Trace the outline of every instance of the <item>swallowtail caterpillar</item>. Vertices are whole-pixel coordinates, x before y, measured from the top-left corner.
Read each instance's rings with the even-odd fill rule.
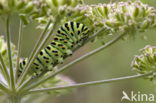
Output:
[[[88,37],[88,31],[89,33],[88,27],[80,23],[73,22],[70,22],[66,23],[59,28],[51,44],[47,45],[46,48],[42,49],[35,60],[34,61],[31,67],[31,69],[30,73],[33,73],[33,75],[40,75],[46,67],[47,71],[51,71],[53,69],[54,65],[55,64],[59,64],[63,63],[63,57],[72,55],[72,50],[75,46],[83,44],[83,43]],[[20,76],[23,70],[28,62],[28,57],[20,62],[20,66],[18,72],[18,76]]]

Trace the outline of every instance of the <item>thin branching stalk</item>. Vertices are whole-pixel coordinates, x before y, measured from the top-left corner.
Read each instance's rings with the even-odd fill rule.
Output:
[[[51,20],[50,18],[45,28],[41,34],[40,35],[39,39],[36,44],[30,56],[29,60],[33,59],[32,58],[32,54],[33,56],[34,54],[41,43],[41,42],[43,39],[47,31],[49,26],[50,26]],[[16,80],[17,82],[18,71],[19,61],[16,62],[18,62],[16,66],[17,66],[16,70],[17,68],[16,73]],[[22,34],[21,29],[20,27],[19,31],[20,29],[19,34],[19,38],[21,34],[20,34],[21,32]],[[21,44],[20,42],[19,46]],[[21,27],[21,25],[19,26]]]
[[[9,17],[8,15],[6,22],[6,37],[7,41],[8,53],[9,64],[10,72],[10,86],[13,91],[15,88],[14,74],[12,61],[11,48],[11,41],[10,32],[9,27],[10,29],[9,25],[10,27],[9,23],[10,25],[9,21],[10,23]]]
[[[15,78],[15,82],[17,82],[18,74],[19,63],[20,59],[21,49],[21,44],[22,36],[23,32],[22,34],[23,30],[23,23],[21,19],[20,22],[19,30],[18,43],[18,50],[17,54],[16,67],[16,71]]]
[[[83,60],[97,53],[110,46],[123,37],[126,33],[124,33],[120,35],[111,41],[100,47],[84,55],[73,61],[68,64],[67,64],[61,68],[59,69],[55,72],[43,78],[38,81],[35,82],[31,85],[24,90],[27,91],[35,87],[49,79],[66,70],[70,68],[69,67],[73,66],[74,64],[78,63]],[[25,87],[25,85],[22,85],[19,89],[19,91]]]
[[[36,77],[31,76],[27,79],[25,80],[23,84],[21,84],[19,88],[17,89],[22,90],[21,87],[23,88],[29,86],[30,85],[35,81],[36,81],[43,76],[45,76],[43,75],[47,72],[45,71],[43,71],[43,73]]]
[[[45,27],[45,28],[41,34],[40,35],[39,39],[36,44],[31,54],[30,59],[32,59],[32,55],[34,54],[41,43],[41,42],[43,39],[51,23],[51,19],[50,18],[46,26]]]
[[[30,62],[28,62],[26,67],[23,71],[20,78],[19,79],[19,83],[17,84],[21,85],[23,82],[25,78],[28,73],[29,69],[30,71],[30,66],[31,66],[33,62],[36,58],[38,54],[45,44],[47,40],[48,42],[49,37],[50,39],[51,33],[52,35],[54,31],[57,26],[56,26],[58,23],[60,18],[58,17],[56,17],[56,19],[51,29],[42,41],[41,43],[37,48],[36,52],[33,53],[30,58],[33,58],[28,60]]]
[[[1,52],[0,53],[0,64],[1,62],[0,68],[2,72],[2,74],[7,82],[9,86],[10,83],[10,80],[9,73],[3,59]]]
[[[50,18],[46,26],[45,27],[45,28],[41,34],[36,44],[30,57],[30,59],[32,59],[32,55],[37,51],[37,49],[41,43],[44,38],[45,35],[51,23],[51,19]]]
[[[130,76],[126,76],[122,77],[109,79],[103,80],[94,81],[82,83],[75,84],[63,86],[55,87],[47,88],[37,89],[33,89],[26,93],[27,94],[36,93],[47,92],[57,90],[66,89],[77,88],[82,87],[86,87],[90,86],[103,84],[110,83],[118,82],[124,80],[136,79],[139,78],[147,76],[153,74],[153,72],[149,72],[151,73],[139,74]]]
[[[0,81],[0,87],[1,91],[5,93],[9,92],[9,90],[6,85],[1,82],[3,81]]]

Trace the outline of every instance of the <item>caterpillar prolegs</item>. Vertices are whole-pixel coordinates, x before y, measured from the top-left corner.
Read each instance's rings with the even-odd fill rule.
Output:
[[[45,48],[41,50],[37,57],[34,61],[31,67],[30,73],[33,73],[35,75],[40,75],[46,67],[47,71],[51,71],[53,69],[54,65],[55,64],[59,64],[63,63],[63,57],[72,55],[72,49],[78,45],[84,44],[83,43],[88,37],[88,31],[89,33],[88,27],[80,23],[73,22],[70,22],[66,23],[59,28],[55,36],[54,37],[53,41]],[[20,62],[20,66],[18,72],[18,76],[20,76],[28,61],[28,58],[27,58]]]

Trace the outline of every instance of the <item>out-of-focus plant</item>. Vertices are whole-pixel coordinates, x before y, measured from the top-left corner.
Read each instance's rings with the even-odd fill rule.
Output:
[[[69,78],[58,74],[68,69],[73,65],[93,55],[110,46],[119,40],[127,35],[131,35],[133,36],[138,32],[143,32],[149,29],[156,28],[156,9],[143,3],[138,1],[134,2],[119,2],[106,4],[102,4],[88,5],[84,4],[83,0],[0,0],[0,17],[6,18],[6,44],[3,39],[4,38],[0,38],[0,51],[1,73],[4,78],[5,83],[0,83],[2,95],[7,96],[9,103],[20,103],[22,98],[23,98],[27,95],[34,93],[39,93],[44,92],[50,94],[63,94],[71,91],[71,88],[75,88],[93,85],[108,83],[122,80],[133,79],[146,76],[151,77],[155,71],[155,47],[146,47],[143,51],[143,55],[137,57],[133,62],[133,66],[140,74],[136,75],[105,80],[94,81],[82,83],[77,84]],[[82,23],[86,25],[90,30],[89,36],[83,45],[79,45],[71,51],[75,51],[82,46],[98,37],[97,39],[105,37],[107,35],[113,35],[115,39],[113,39],[104,45],[74,60],[60,68],[51,72],[44,72],[40,75],[35,77],[28,75],[31,68],[30,67],[36,58],[38,54],[43,47],[46,43],[49,38],[57,29],[58,25],[68,21],[74,21]],[[28,22],[37,21],[39,25],[38,27],[44,29],[40,36],[28,60],[26,67],[19,78],[17,76],[17,71],[19,67],[21,43],[23,25],[27,26]],[[20,17],[19,35],[18,48],[16,52],[15,47],[11,42],[9,26],[10,24],[10,17],[14,14]]]

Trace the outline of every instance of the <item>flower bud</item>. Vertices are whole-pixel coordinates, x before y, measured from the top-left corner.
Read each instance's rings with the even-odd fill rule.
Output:
[[[105,17],[108,17],[108,8],[105,4],[104,9],[103,7]]]
[[[24,9],[24,13],[29,13],[33,10],[34,6],[32,2],[29,2]]]
[[[96,8],[93,8],[92,11],[93,15],[98,15]]]
[[[33,12],[31,16],[32,19],[35,19],[39,17],[39,13],[37,12]]]
[[[46,24],[47,20],[45,18],[41,17],[39,18],[37,18],[36,21],[42,24]]]
[[[98,10],[103,17],[104,15],[104,13],[103,8],[104,7],[100,6],[99,5]]]
[[[71,6],[74,7],[78,4],[79,1],[75,0],[72,0],[72,2]]]
[[[147,20],[146,20],[141,24],[141,28],[142,30],[146,29],[150,26],[150,22]]]
[[[16,7],[18,10],[24,8],[26,4],[23,0],[21,0],[17,2],[17,6]]]
[[[58,7],[59,5],[58,1],[59,2],[58,0],[51,0],[51,1],[55,7]]]
[[[136,6],[138,5],[134,6],[134,9],[133,14],[134,18],[138,17],[139,13],[139,8]]]
[[[24,14],[20,14],[19,16],[23,22],[25,26],[26,25],[29,23],[28,17]]]
[[[81,16],[74,19],[75,22],[79,22],[83,20],[84,18],[84,16]]]
[[[9,8],[11,8],[12,9],[15,5],[15,0],[8,0],[8,4]]]
[[[60,7],[58,11],[58,12],[60,15],[64,15],[66,11],[65,12],[65,7]]]
[[[61,5],[70,5],[72,1],[70,0],[61,0]]]
[[[113,27],[112,22],[109,20],[108,20],[105,22],[106,26],[111,27]]]
[[[116,15],[115,16],[118,21],[121,21],[121,18],[118,12],[114,14]]]
[[[144,7],[140,7],[140,13],[144,18],[145,16],[145,8]]]

